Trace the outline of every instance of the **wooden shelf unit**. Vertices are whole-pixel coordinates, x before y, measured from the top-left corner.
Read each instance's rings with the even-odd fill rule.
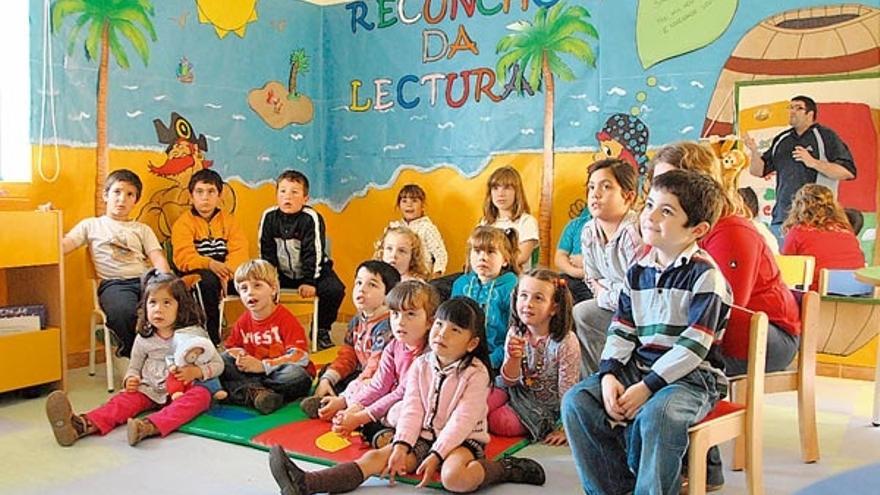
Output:
[[[46,329],[0,334],[0,393],[41,384],[51,384],[56,388],[65,388],[66,368],[64,309],[63,256],[61,248],[62,228],[61,211],[0,211],[0,306],[14,305],[43,304],[47,311]]]

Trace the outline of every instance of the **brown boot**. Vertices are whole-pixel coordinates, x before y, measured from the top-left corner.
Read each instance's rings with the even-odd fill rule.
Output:
[[[160,433],[157,427],[152,422],[145,418],[141,419],[137,418],[129,418],[127,424],[128,445],[134,446],[144,439],[150,437],[159,435]]]
[[[248,399],[249,405],[251,405],[261,413],[265,415],[274,412],[283,406],[284,402],[284,397],[280,394],[264,387],[254,387],[248,390]]]
[[[84,416],[74,414],[70,403],[66,395],[63,391],[55,390],[48,396],[46,404],[46,413],[57,442],[62,446],[70,446],[80,438],[98,432],[97,428]]]

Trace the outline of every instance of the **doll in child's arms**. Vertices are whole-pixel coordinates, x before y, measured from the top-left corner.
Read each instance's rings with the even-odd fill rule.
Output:
[[[172,400],[175,400],[195,384],[203,386],[209,390],[215,400],[223,400],[228,396],[227,392],[221,388],[220,380],[216,377],[188,383],[177,380],[174,375],[179,368],[190,364],[202,368],[218,353],[212,342],[207,338],[180,333],[173,336],[173,354],[166,356],[168,367],[168,373],[166,381],[166,388]]]

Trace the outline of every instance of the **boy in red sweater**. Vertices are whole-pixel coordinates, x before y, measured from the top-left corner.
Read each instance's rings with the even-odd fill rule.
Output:
[[[294,400],[307,394],[315,374],[315,368],[309,357],[304,329],[296,318],[284,307],[278,304],[279,284],[277,270],[265,260],[251,260],[242,264],[235,272],[235,286],[247,311],[238,319],[225,343],[226,350],[222,355],[225,366],[221,381],[230,394],[229,403],[253,407],[265,415],[278,409],[287,401]]]

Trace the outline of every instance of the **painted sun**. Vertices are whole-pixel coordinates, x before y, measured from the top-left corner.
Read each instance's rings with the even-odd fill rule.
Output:
[[[243,39],[248,24],[257,20],[256,4],[258,0],[238,0],[234,1],[224,0],[196,0],[199,22],[214,25],[217,36],[222,39],[230,32],[233,32]]]

